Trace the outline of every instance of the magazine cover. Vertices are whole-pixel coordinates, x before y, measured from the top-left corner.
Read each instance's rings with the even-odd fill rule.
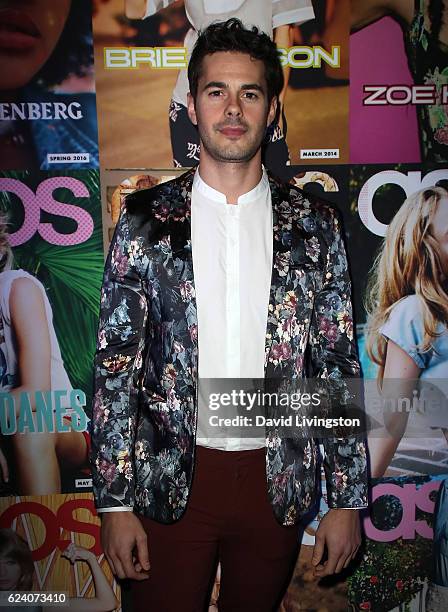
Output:
[[[352,576],[348,579],[350,610],[354,611],[369,610],[382,612],[406,610],[410,612],[425,610],[429,612],[440,612],[446,609],[448,586],[446,570],[447,554],[446,474],[439,476],[421,476],[378,479],[374,481],[372,489],[372,505],[369,516],[364,518],[365,539],[358,566]]]
[[[387,3],[374,0],[367,2],[353,2],[351,11],[352,33],[350,45],[350,163],[423,163],[434,162],[443,163],[448,161],[448,116],[447,111],[448,89],[448,41],[446,23],[448,0],[391,0]]]
[[[355,166],[350,170],[350,201],[342,208],[347,236],[347,246],[353,284],[358,345],[364,378],[366,410],[371,419],[368,437],[372,477],[435,474],[445,473],[448,457],[448,426],[447,397],[448,361],[446,319],[446,288],[444,280],[446,233],[448,229],[447,206],[448,168],[413,165],[394,166]]]
[[[96,514],[91,496],[86,494],[31,496],[0,499],[0,562],[3,568],[0,580],[0,599],[3,591],[13,591],[13,595],[19,597],[22,591],[30,591],[53,598],[39,601],[33,609],[42,609],[51,604],[51,609],[108,612],[121,610],[121,592],[102,550],[100,542],[100,520]]]
[[[98,168],[98,148],[92,31],[92,0],[28,0],[22,3],[15,0],[3,0],[0,5],[0,117],[0,170],[57,169]]]
[[[64,172],[0,172],[0,405],[1,495],[36,495],[90,489],[88,458],[89,443],[88,425],[91,412],[93,375],[92,368],[103,266],[101,212],[98,170]]]
[[[280,1],[238,0],[231,2],[193,0],[156,2],[143,0],[108,0],[100,3],[93,21],[99,131],[102,167],[107,169],[188,167],[196,165],[199,159],[199,140],[197,130],[189,120],[187,112],[187,95],[189,88],[186,70],[190,53],[199,31],[214,21],[237,17],[248,25],[256,25],[276,42],[284,72],[285,86],[281,94],[282,113],[278,126],[269,133],[264,162],[279,176],[284,176],[287,164],[343,163],[348,161],[348,66],[349,0],[302,0]]]

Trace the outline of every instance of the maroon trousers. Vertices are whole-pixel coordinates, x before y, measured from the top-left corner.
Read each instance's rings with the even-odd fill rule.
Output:
[[[198,446],[192,487],[185,515],[175,523],[167,525],[139,516],[148,537],[149,555],[151,566],[149,579],[140,582],[132,581],[133,612],[202,612],[207,609],[218,561],[221,563],[221,582],[218,604],[220,612],[276,612],[289,583],[297,557],[299,544],[299,527],[283,527],[276,520],[268,497],[265,470],[265,450],[223,451]]]

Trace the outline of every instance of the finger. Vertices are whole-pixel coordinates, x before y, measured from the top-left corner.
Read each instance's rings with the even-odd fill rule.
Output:
[[[143,571],[143,569],[138,559],[135,555],[132,555],[132,560],[134,567],[137,572],[139,572]]]
[[[135,569],[137,572],[141,572],[142,571],[142,567],[137,558],[134,554],[132,557],[132,561]]]
[[[148,550],[147,539],[146,534],[136,537],[137,555],[138,561],[141,567],[146,571],[150,570],[150,566]]]
[[[347,560],[350,560],[351,556],[349,552],[346,552],[340,556],[335,569],[335,573],[340,573],[345,566]]]
[[[9,471],[7,462],[5,457],[1,451],[0,454],[0,466],[4,482],[8,482],[9,480]]]
[[[318,572],[320,576],[324,576],[329,575],[334,573],[337,564],[339,559],[339,554],[336,553],[332,551],[329,551],[329,553],[328,560],[323,564],[324,566],[322,571],[316,572],[316,575]]]
[[[359,548],[359,545],[357,545],[347,559],[344,565],[344,567],[345,569],[356,556],[358,552]]]
[[[119,578],[118,572],[118,568],[116,566],[111,554],[107,553],[105,553],[110,567],[112,572],[115,576]]]
[[[335,570],[337,565],[340,558],[340,553],[331,553],[330,551],[328,560],[325,566],[325,569],[326,575],[330,575],[335,573]]]
[[[321,560],[324,552],[324,540],[323,538],[316,535],[314,549],[313,548],[312,565],[317,566]]]
[[[140,572],[140,573],[136,571],[134,565],[132,561],[132,556],[130,551],[126,552],[122,552],[120,559],[126,578],[138,580],[142,580],[147,578],[149,576]]]

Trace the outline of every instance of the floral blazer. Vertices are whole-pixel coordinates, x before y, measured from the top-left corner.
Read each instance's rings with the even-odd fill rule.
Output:
[[[174,180],[128,196],[113,238],[105,268],[95,368],[96,383],[91,431],[92,440],[91,461],[96,508],[127,506],[162,523],[169,523],[179,520],[186,508],[194,470],[197,411],[198,354],[196,302],[192,260],[190,215],[192,180],[195,171],[191,170]],[[323,381],[337,380],[340,387],[348,377],[359,377],[359,366],[353,332],[350,286],[346,257],[337,214],[328,204],[303,193],[300,189],[269,177],[273,211],[273,264],[265,348],[265,381],[277,379],[292,380],[312,376]],[[337,438],[285,437],[274,427],[266,427],[266,474],[268,491],[276,518],[283,525],[294,525],[315,503],[319,495],[320,469],[320,441],[325,451],[323,461],[330,507],[358,508],[367,506],[366,448],[363,438],[355,434]]]

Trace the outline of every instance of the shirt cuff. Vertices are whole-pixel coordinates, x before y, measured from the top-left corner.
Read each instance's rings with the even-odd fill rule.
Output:
[[[97,514],[107,512],[128,511],[133,511],[133,507],[119,506],[115,507],[101,508],[96,509]]]
[[[365,506],[353,507],[343,507],[333,506],[328,509],[345,509],[356,510],[360,510],[370,507],[367,505],[363,505]]]
[[[343,506],[329,506],[328,510],[364,510],[367,508],[369,508],[369,504],[364,505],[366,506],[355,506],[357,507],[349,506],[351,507]]]

